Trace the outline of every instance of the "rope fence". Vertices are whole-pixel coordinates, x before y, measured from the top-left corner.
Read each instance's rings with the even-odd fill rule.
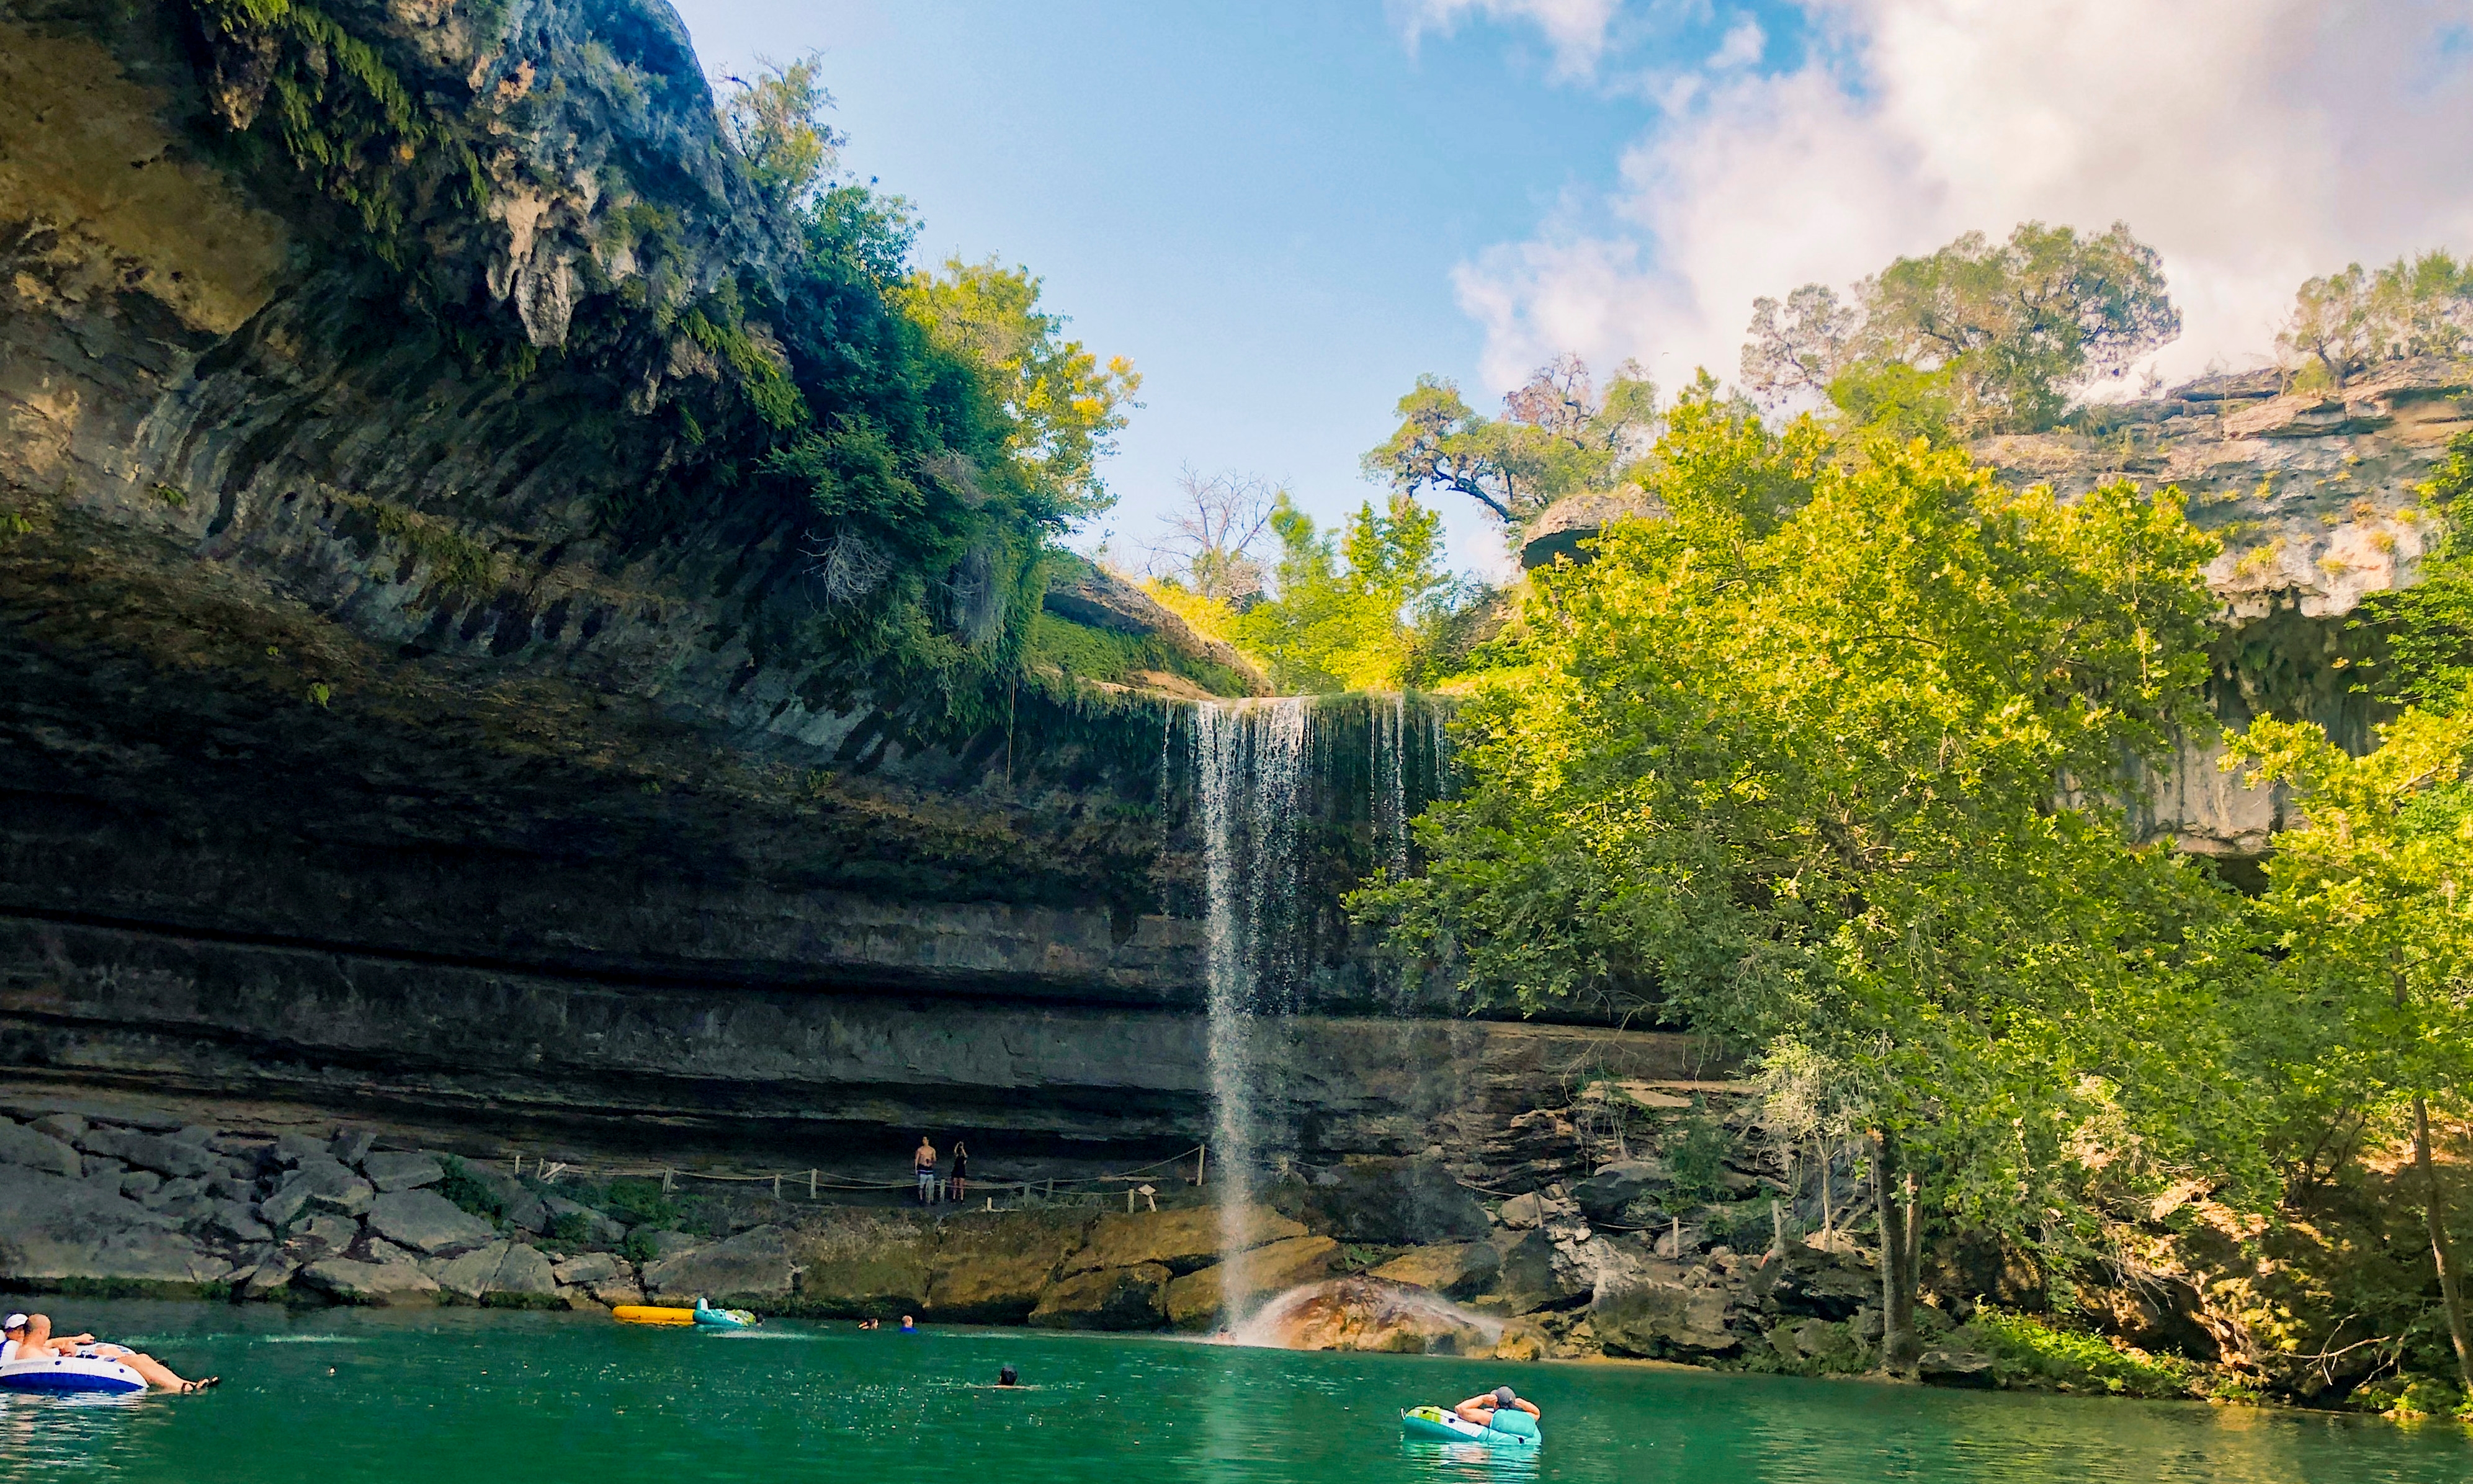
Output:
[[[828,1193],[912,1192],[918,1188],[918,1180],[871,1180],[848,1177],[819,1168],[743,1172],[683,1168],[677,1165],[604,1163],[534,1158],[528,1166],[533,1180],[552,1187],[563,1180],[600,1183],[621,1179],[658,1180],[664,1194],[677,1193],[683,1181],[724,1185],[770,1185],[772,1199],[798,1199],[802,1188],[807,1201],[822,1203]],[[1009,1194],[1018,1200],[1055,1204],[1090,1204],[1092,1198],[1112,1193],[1107,1187],[1123,1185],[1130,1210],[1138,1186],[1171,1170],[1179,1183],[1200,1185],[1208,1176],[1208,1144],[1126,1171],[1089,1176],[1011,1181],[966,1176],[966,1197],[985,1193],[991,1200]],[[512,1157],[513,1174],[520,1181],[527,1173],[527,1157],[519,1152]],[[940,1202],[952,1177],[939,1174],[935,1179]],[[1195,1167],[1189,1176],[1183,1167],[1189,1159]],[[1148,1198],[1156,1209],[1155,1192]]]

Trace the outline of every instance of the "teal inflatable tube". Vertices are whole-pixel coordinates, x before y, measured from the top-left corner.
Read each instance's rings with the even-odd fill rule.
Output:
[[[708,1306],[704,1299],[700,1297],[692,1313],[694,1325],[728,1328],[752,1327],[756,1322],[756,1317],[752,1312],[744,1310],[718,1309]]]
[[[1408,1410],[1401,1414],[1404,1436],[1422,1441],[1476,1442],[1514,1448],[1533,1448],[1542,1447],[1542,1434],[1535,1421],[1525,1412],[1509,1411],[1498,1414],[1502,1425],[1482,1426],[1467,1422],[1454,1413],[1431,1404]]]

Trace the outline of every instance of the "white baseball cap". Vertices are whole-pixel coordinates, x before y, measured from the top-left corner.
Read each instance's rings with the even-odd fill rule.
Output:
[[[29,1323],[29,1316],[23,1312],[12,1312],[6,1316],[5,1321],[0,1321],[0,1329],[13,1329],[26,1327]]]

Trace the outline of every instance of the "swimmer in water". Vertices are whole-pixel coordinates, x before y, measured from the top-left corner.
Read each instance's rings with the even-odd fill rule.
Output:
[[[1019,1381],[1018,1372],[1012,1364],[1005,1364],[1000,1370],[997,1384],[1001,1387],[1015,1387]]]
[[[915,1321],[911,1315],[906,1314],[900,1317],[900,1332],[907,1333],[916,1333]]]

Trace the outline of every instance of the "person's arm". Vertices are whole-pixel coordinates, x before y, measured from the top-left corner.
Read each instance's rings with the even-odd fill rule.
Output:
[[[1454,1414],[1463,1420],[1477,1425],[1485,1425],[1495,1404],[1491,1394],[1484,1394],[1465,1400],[1453,1408]]]
[[[1542,1420],[1542,1412],[1539,1407],[1525,1399],[1516,1399],[1512,1404],[1535,1418]]]

